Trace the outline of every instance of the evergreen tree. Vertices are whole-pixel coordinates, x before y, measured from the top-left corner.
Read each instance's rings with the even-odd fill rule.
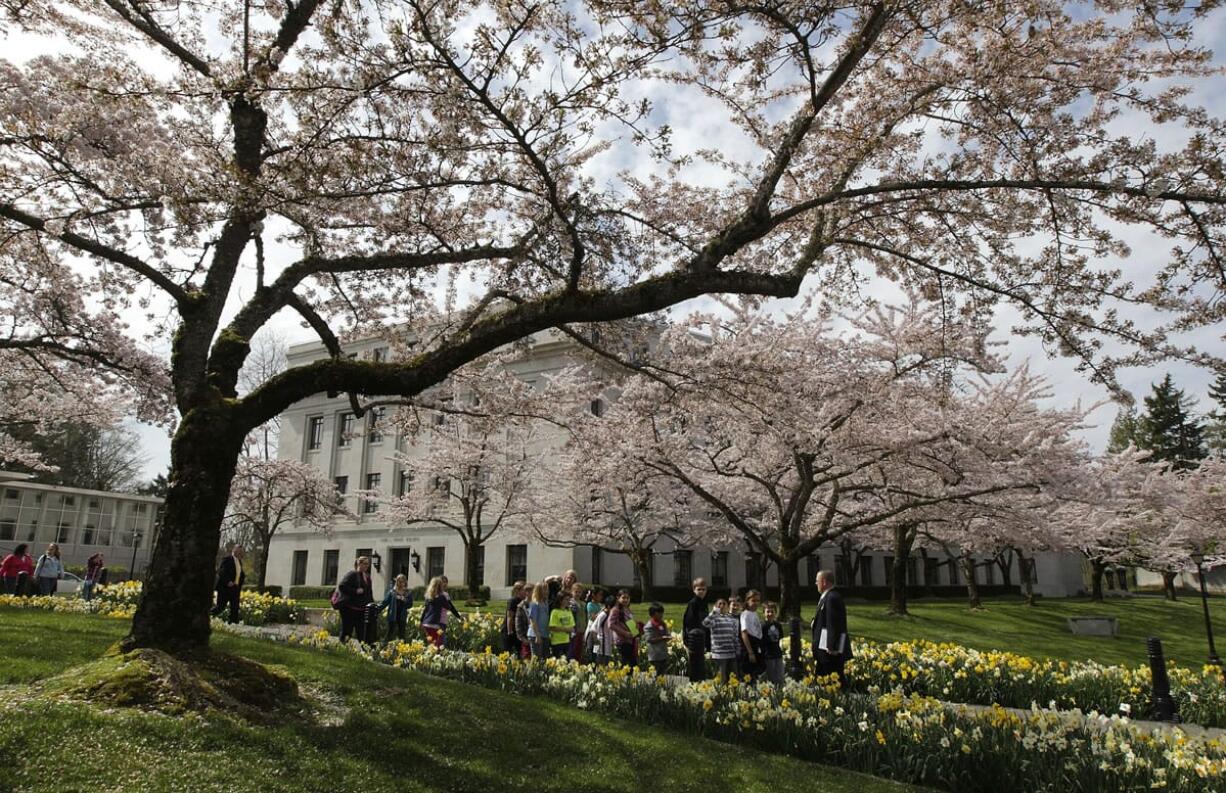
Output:
[[[1190,414],[1193,402],[1182,390],[1175,387],[1168,373],[1161,382],[1152,386],[1152,395],[1144,399],[1146,412],[1139,422],[1138,446],[1151,452],[1151,459],[1184,470],[1195,468],[1200,460],[1206,456],[1203,426]]]
[[[1215,381],[1210,385],[1209,392],[1210,397],[1216,404],[1216,408],[1208,414],[1204,429],[1205,440],[1208,451],[1214,457],[1221,459],[1226,459],[1226,370],[1219,372]]]
[[[1120,409],[1111,427],[1107,447],[1107,451],[1114,454],[1126,450],[1131,443],[1140,446],[1140,428],[1135,406],[1129,405]]]

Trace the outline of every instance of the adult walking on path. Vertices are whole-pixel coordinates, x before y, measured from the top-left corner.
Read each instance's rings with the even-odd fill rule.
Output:
[[[242,564],[244,549],[242,545],[235,545],[230,555],[223,558],[219,566],[216,588],[216,603],[210,614],[220,616],[228,607],[229,612],[225,621],[236,625],[239,621],[239,610],[241,590],[245,577]]]
[[[4,557],[3,561],[0,561],[0,582],[3,586],[3,594],[21,595],[25,593],[17,591],[19,576],[24,572],[28,578],[32,577],[34,572],[34,562],[27,552],[28,547],[27,543],[21,543],[14,548],[13,552]]]
[[[373,603],[372,584],[370,573],[371,559],[366,556],[359,556],[356,561],[354,569],[346,573],[338,585],[340,596],[338,604],[342,623],[341,639],[343,643],[353,634],[361,643],[369,643],[367,612],[368,606]]]
[[[41,596],[47,596],[54,595],[58,587],[58,581],[63,577],[64,569],[58,544],[51,543],[43,555],[38,558],[34,573],[34,577],[37,582],[37,593]]]
[[[848,631],[845,605],[840,593],[835,590],[834,575],[830,570],[821,570],[816,577],[816,586],[821,594],[816,614],[812,622],[812,645],[819,675],[837,674],[841,686],[846,687],[844,669],[847,658],[852,657],[852,645]]]

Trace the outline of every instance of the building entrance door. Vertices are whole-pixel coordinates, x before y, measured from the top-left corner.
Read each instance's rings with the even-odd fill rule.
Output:
[[[390,575],[389,580],[394,580],[395,576],[402,574],[409,576],[411,569],[410,555],[411,549],[406,547],[404,548],[394,548],[390,549]],[[410,587],[412,584],[412,580],[410,576]]]

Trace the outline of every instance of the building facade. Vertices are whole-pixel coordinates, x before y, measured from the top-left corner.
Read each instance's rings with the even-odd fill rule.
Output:
[[[378,555],[382,569],[374,573],[377,589],[385,588],[395,574],[406,573],[411,586],[422,586],[436,575],[446,575],[454,585],[464,582],[465,550],[460,535],[445,526],[422,523],[396,525],[375,503],[349,504],[357,519],[337,521],[328,535],[299,526],[284,527],[274,537],[269,552],[267,582],[287,589],[296,586],[334,586],[360,555]],[[359,422],[345,396],[330,398],[321,394],[294,405],[281,416],[278,456],[308,462],[325,472],[342,493],[368,489],[401,496],[413,483],[394,457],[398,451],[412,456],[414,449],[370,414]],[[493,597],[506,597],[514,580],[535,580],[575,568],[582,581],[609,586],[636,586],[641,583],[628,557],[596,549],[551,547],[510,526],[502,529],[485,543],[478,558],[478,583],[490,587]],[[653,589],[686,591],[693,577],[706,577],[715,591],[777,585],[776,571],[766,569],[742,546],[710,549],[674,548],[662,543],[653,548],[650,577]],[[888,586],[893,556],[880,552],[857,553],[855,569],[838,549],[828,547],[806,560],[801,569],[803,583],[811,585],[816,571],[824,566],[835,571],[842,587],[867,592]],[[512,372],[529,384],[539,384],[547,377],[584,362],[579,345],[561,333],[545,332],[534,335],[527,351],[512,364]],[[1045,596],[1069,596],[1087,590],[1080,557],[1060,554],[1038,554],[1033,569],[1034,591]],[[915,556],[908,571],[908,583],[918,588],[958,587],[966,585],[958,564],[945,558]],[[368,360],[386,360],[387,344],[374,339],[352,343],[345,351],[352,356]],[[320,343],[291,346],[287,361],[293,367],[328,355]],[[989,588],[1006,583],[1001,568],[984,564],[977,568],[978,583]],[[560,432],[540,438],[543,447],[564,442]],[[1012,585],[1022,584],[1016,561],[1009,566]],[[614,397],[611,390],[588,406],[594,413],[602,409],[601,400]]]
[[[162,499],[155,497],[48,485],[29,481],[29,475],[0,471],[0,548],[6,554],[18,543],[28,543],[31,555],[38,557],[51,542],[59,545],[65,565],[82,565],[94,553],[103,552],[108,569],[122,568],[137,578],[147,565],[159,523]]]

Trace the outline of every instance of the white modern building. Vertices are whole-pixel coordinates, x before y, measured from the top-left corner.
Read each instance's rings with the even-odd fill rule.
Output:
[[[103,552],[108,568],[121,568],[138,577],[147,564],[159,522],[162,499],[156,497],[49,485],[30,481],[30,475],[0,470],[0,550],[6,554],[18,543],[28,543],[31,556],[38,557],[50,543],[58,543],[65,565],[81,565],[96,552]]]
[[[464,547],[458,534],[443,525],[391,523],[373,502],[350,505],[358,519],[338,522],[329,537],[302,527],[285,527],[275,535],[269,552],[267,583],[284,587],[334,585],[360,555],[377,554],[382,564],[376,580],[381,588],[397,573],[407,573],[411,586],[422,586],[434,575],[447,575],[454,585],[464,581]],[[376,490],[401,495],[412,480],[393,458],[397,449],[412,454],[403,439],[381,429],[373,412],[358,426],[347,398],[320,395],[294,405],[281,416],[279,457],[309,462],[326,472],[342,492]],[[627,556],[586,548],[556,548],[530,541],[512,527],[502,529],[484,545],[479,583],[490,587],[493,597],[504,597],[515,580],[535,580],[574,568],[582,581],[609,586],[637,586],[637,576]],[[757,561],[741,546],[718,549],[681,549],[658,547],[652,561],[651,583],[656,588],[688,588],[693,577],[705,576],[716,591],[763,585]],[[889,553],[873,552],[857,556],[858,566],[836,548],[826,548],[806,561],[801,572],[807,584],[821,566],[835,570],[842,586],[867,590],[887,587],[893,559]],[[512,368],[516,375],[531,384],[581,362],[579,344],[560,333],[537,333]],[[1034,591],[1045,596],[1069,596],[1086,590],[1082,560],[1074,555],[1038,554],[1034,568]],[[946,558],[915,556],[908,571],[908,583],[934,591],[965,585],[959,566]],[[346,352],[361,359],[384,360],[388,354],[386,342],[373,339],[351,343]],[[291,347],[287,360],[292,367],[328,356],[318,342]],[[984,565],[977,569],[978,582],[987,588],[1005,583],[1000,567]],[[1012,585],[1022,584],[1016,562],[1010,568]],[[765,585],[777,583],[774,570],[767,570]],[[562,443],[561,433],[543,443]],[[595,400],[589,408],[600,411],[602,400]],[[1107,583],[1117,585],[1115,575]]]

